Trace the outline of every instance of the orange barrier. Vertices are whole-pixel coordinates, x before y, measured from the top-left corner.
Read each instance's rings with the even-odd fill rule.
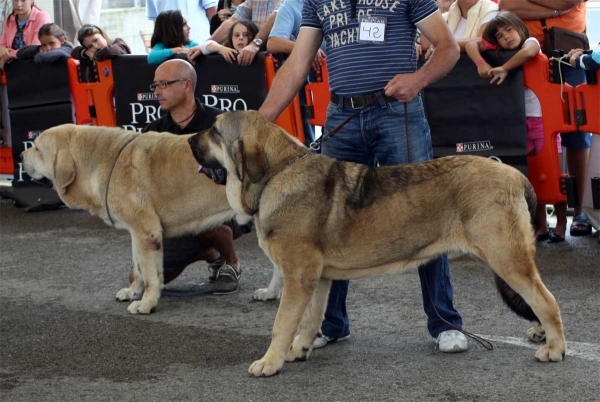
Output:
[[[301,113],[299,96],[297,94],[291,103],[276,120],[275,123],[284,129],[291,135],[297,138],[300,142],[304,143],[305,139]],[[270,90],[278,67],[278,62],[272,55],[268,54],[265,58],[265,66],[266,78],[267,92]]]
[[[311,125],[314,125],[323,127],[325,124],[327,107],[330,101],[330,94],[328,82],[328,78],[327,63],[324,59],[321,68],[321,69],[317,71],[317,82],[312,82],[305,87],[307,107],[312,108],[313,116],[309,121]]]
[[[581,114],[582,120],[579,126],[580,130],[597,134],[600,134],[600,71],[596,72],[596,80],[597,84],[593,85],[587,84],[583,84],[579,85],[575,88],[576,94],[577,114]]]
[[[0,174],[12,175],[14,171],[14,167],[12,153],[12,148],[8,147],[0,147]],[[4,70],[0,70],[0,85],[6,85],[6,75]]]
[[[90,110],[90,115],[93,120],[94,125],[116,127],[116,120],[113,97],[114,97],[114,78],[112,70],[112,63],[110,59],[108,60],[97,62],[98,81],[91,83],[82,83],[86,85],[88,102]]]
[[[78,75],[79,61],[69,57],[67,64],[69,72],[69,78],[70,90],[72,97],[75,111],[76,123],[81,125],[90,124],[94,122],[90,114],[90,109],[88,101],[87,88],[87,83],[81,83],[78,79]]]

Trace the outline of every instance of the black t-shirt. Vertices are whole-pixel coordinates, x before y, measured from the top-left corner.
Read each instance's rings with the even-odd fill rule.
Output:
[[[195,114],[190,122],[183,129],[172,120],[171,116],[168,112],[163,116],[147,125],[142,131],[144,133],[149,131],[164,132],[181,135],[182,134],[191,134],[209,129],[214,124],[217,115],[224,113],[222,110],[207,106],[202,104],[198,98],[195,99],[197,107]]]

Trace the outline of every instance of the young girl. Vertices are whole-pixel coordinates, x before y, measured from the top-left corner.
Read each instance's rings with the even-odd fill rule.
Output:
[[[495,18],[490,21],[483,34],[483,39],[500,49],[513,50],[520,49],[513,57],[501,66],[493,68],[482,58],[481,52],[486,50],[489,46],[482,41],[471,42],[466,44],[466,52],[475,64],[481,77],[493,77],[490,82],[499,85],[505,80],[510,71],[521,66],[541,52],[540,45],[535,37],[530,37],[528,28],[520,19],[510,12],[500,12]],[[544,142],[544,132],[541,114],[541,106],[537,97],[530,89],[525,88],[525,110],[527,130],[527,155],[535,155],[541,150]],[[567,220],[566,216],[567,208],[566,202],[555,204],[555,211],[557,218],[556,228],[549,230],[546,219],[546,205],[538,204],[536,214],[536,235],[538,241],[545,240],[552,242],[561,242],[565,240],[565,236]],[[559,153],[561,152],[560,137],[556,137]]]
[[[252,21],[240,20],[234,24],[223,46],[212,40],[208,40],[199,46],[203,54],[220,53],[229,63],[233,63],[236,59],[239,52],[251,42],[259,31],[258,28]]]
[[[151,40],[151,51],[148,56],[148,63],[157,65],[165,61],[176,54],[187,54],[190,47],[198,46],[198,43],[190,40],[189,36],[190,32],[190,28],[186,20],[179,10],[162,11],[156,18],[154,30]]]
[[[50,14],[35,7],[33,0],[12,0],[13,8],[13,12],[7,18],[2,28],[0,39],[0,68],[3,68],[4,63],[17,57],[17,51],[23,47],[29,45],[39,45],[38,32],[42,25],[46,24],[51,22]]]
[[[77,34],[77,38],[81,45],[76,47],[73,51],[71,55],[74,59],[81,60],[102,61],[118,55],[131,54],[131,50],[123,39],[117,38],[113,41],[104,33],[102,29],[95,25],[91,24],[86,24],[80,28]]]
[[[57,25],[53,23],[42,25],[38,33],[38,38],[40,42],[40,46],[35,45],[25,46],[17,51],[17,58],[22,60],[25,59],[34,59],[36,63],[47,64],[65,58],[69,58],[73,49],[73,45],[66,40],[66,33]]]

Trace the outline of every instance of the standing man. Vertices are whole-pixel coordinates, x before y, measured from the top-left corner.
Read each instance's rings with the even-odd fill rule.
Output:
[[[180,10],[184,17],[186,17],[190,28],[190,39],[198,43],[206,41],[210,36],[210,20],[217,11],[218,0],[147,0],[146,4],[147,18],[152,21],[155,21],[157,17],[161,12],[171,10]]]
[[[511,11],[524,21],[529,29],[531,36],[535,37],[543,47],[544,41],[544,33],[541,20],[544,20],[548,30],[554,27],[562,28],[581,33],[585,33],[586,25],[586,0],[502,0],[498,3],[502,11]],[[570,231],[570,236],[580,236],[592,234],[592,226],[581,205],[586,184],[586,176],[591,144],[591,133],[577,131],[569,133],[561,133],[561,145],[566,148],[566,159],[569,174],[576,177],[577,190],[580,203],[574,210],[574,214]],[[564,70],[564,80],[573,87],[585,83],[585,72],[565,65]],[[555,236],[563,240],[566,236],[566,227],[560,227],[556,226],[552,231]],[[566,53],[572,49],[563,49]]]
[[[448,73],[459,58],[459,48],[442,17],[434,0],[394,0],[367,4],[354,0],[304,0],[301,29],[290,57],[277,74],[268,96],[260,111],[269,121],[274,121],[290,102],[302,85],[323,39],[325,37],[331,95],[324,132],[328,133],[356,112],[357,108],[366,107],[338,133],[322,145],[322,154],[341,160],[361,163],[372,167],[425,161],[432,158],[430,130],[425,117],[420,90]],[[458,328],[462,328],[462,318],[453,305],[453,294],[447,258],[443,256],[421,267],[419,273],[421,280],[424,308],[428,318],[428,329],[442,352],[462,352],[469,347],[464,335],[448,326],[435,313],[431,300],[441,317]],[[313,348],[322,347],[332,342],[344,340],[350,336],[349,319],[346,310],[347,281],[333,281],[321,334],[315,341]],[[417,27],[437,49],[425,66],[417,70],[415,43]]]
[[[250,230],[247,225],[240,226],[233,220],[226,224],[197,235],[185,235],[180,237],[164,239],[164,284],[174,279],[187,267],[194,262],[202,260],[209,262],[209,281],[214,283],[214,293],[219,294],[233,293],[238,290],[241,273],[240,264],[234,249],[233,240]],[[147,125],[142,132],[154,131],[178,134],[190,134],[209,129],[222,111],[202,104],[194,95],[197,79],[196,71],[188,62],[180,59],[167,60],[157,68],[151,88],[158,99],[161,109],[167,112],[163,116]]]

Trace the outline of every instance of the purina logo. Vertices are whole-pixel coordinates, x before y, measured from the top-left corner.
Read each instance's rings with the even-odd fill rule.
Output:
[[[29,140],[34,140],[38,137],[43,133],[43,130],[39,130],[37,131],[29,131],[27,134],[28,141]]]
[[[240,93],[240,91],[237,85],[211,85],[211,93]]]
[[[157,98],[155,94],[153,93],[138,93],[137,96],[137,100],[140,101],[147,101],[156,100]]]
[[[493,148],[490,141],[477,141],[479,142],[457,143],[456,146],[456,152],[460,153],[461,152],[466,152],[483,151],[492,150]]]

